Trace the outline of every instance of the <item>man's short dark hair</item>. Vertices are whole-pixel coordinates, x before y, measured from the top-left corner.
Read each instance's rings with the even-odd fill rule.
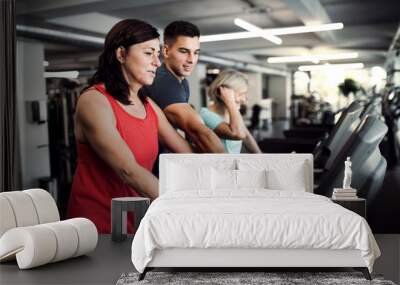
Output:
[[[200,32],[197,26],[189,22],[183,21],[174,21],[167,26],[164,31],[164,43],[170,45],[174,43],[176,39],[180,36],[193,37],[200,37]]]

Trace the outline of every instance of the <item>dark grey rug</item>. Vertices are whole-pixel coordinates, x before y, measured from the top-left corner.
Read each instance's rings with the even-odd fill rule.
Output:
[[[122,274],[116,285],[132,285],[137,284],[141,285],[150,284],[164,285],[162,284],[180,285],[193,284],[234,285],[257,284],[278,285],[317,284],[338,285],[357,284],[395,285],[393,281],[384,280],[382,276],[378,275],[372,275],[373,281],[366,280],[361,272],[148,272],[144,280],[138,281],[139,273],[132,273]]]

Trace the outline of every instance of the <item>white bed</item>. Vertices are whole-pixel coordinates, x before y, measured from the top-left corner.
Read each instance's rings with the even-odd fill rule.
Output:
[[[347,267],[360,268],[368,279],[375,260],[381,254],[367,222],[360,216],[334,203],[325,197],[313,194],[313,157],[309,154],[262,154],[258,155],[176,154],[165,154],[160,156],[160,197],[153,202],[142,221],[133,240],[132,249],[132,262],[143,278],[147,270],[156,267]]]

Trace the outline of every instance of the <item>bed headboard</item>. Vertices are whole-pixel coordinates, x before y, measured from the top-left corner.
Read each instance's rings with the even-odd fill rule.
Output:
[[[161,154],[159,164],[159,187],[160,195],[166,192],[168,187],[166,187],[169,178],[168,171],[171,171],[171,164],[185,165],[187,168],[199,166],[211,166],[219,168],[232,169],[238,169],[238,165],[254,165],[261,164],[265,166],[274,168],[277,165],[291,165],[303,163],[304,167],[305,188],[307,192],[313,192],[313,154]],[[285,179],[298,179],[295,177],[291,177],[290,174],[285,175]]]

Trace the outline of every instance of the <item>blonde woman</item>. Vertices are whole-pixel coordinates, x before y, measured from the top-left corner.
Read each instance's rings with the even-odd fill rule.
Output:
[[[256,142],[246,127],[239,111],[240,105],[246,101],[248,89],[248,82],[247,78],[244,74],[234,70],[225,70],[220,73],[210,86],[208,94],[211,100],[211,104],[206,108],[200,109],[200,114],[206,125],[218,135],[227,153],[240,153],[242,148],[242,142],[250,153],[262,153]]]

